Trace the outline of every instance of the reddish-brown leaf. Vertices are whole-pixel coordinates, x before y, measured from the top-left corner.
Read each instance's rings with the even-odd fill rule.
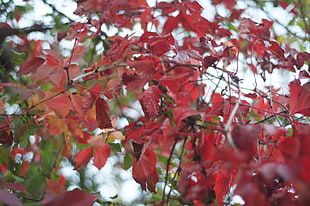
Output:
[[[95,166],[100,170],[105,165],[107,160],[110,155],[111,150],[109,145],[107,144],[103,144],[98,146],[94,149],[94,166]]]
[[[90,159],[93,155],[93,148],[91,147],[84,149],[77,153],[74,158],[73,160],[74,162],[74,168],[76,169],[80,169],[85,167],[89,161]]]
[[[156,192],[155,189],[156,184],[158,181],[158,175],[156,169],[156,156],[154,152],[149,149],[146,149],[144,153],[143,153],[138,162],[135,158],[134,160],[133,167],[133,177],[141,186],[143,190],[146,190],[146,188],[152,192]]]
[[[112,126],[110,119],[108,115],[109,108],[105,100],[99,97],[96,102],[96,119],[98,123],[98,127],[102,129],[107,128],[111,128]]]
[[[30,73],[34,71],[40,67],[45,61],[45,59],[41,57],[33,57],[22,64],[19,71],[18,72],[18,73],[23,74],[25,75]]]
[[[13,206],[23,206],[22,202],[20,201],[18,197],[17,197],[12,193],[6,190],[2,189],[0,189],[0,202],[6,204],[4,205]]]
[[[92,206],[95,201],[95,200],[99,198],[99,196],[98,195],[90,194],[80,190],[76,189],[75,190],[66,192],[61,196],[54,199],[47,203],[46,206],[62,206],[60,205],[67,206]]]
[[[120,91],[121,87],[122,80],[119,78],[112,78],[114,79],[110,79],[107,84],[106,87],[105,93],[104,93],[106,97],[110,99],[115,98],[118,96]]]

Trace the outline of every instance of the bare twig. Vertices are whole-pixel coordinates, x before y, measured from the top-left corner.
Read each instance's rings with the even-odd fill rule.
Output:
[[[87,73],[82,74],[78,76],[71,80],[71,83],[73,83],[92,74],[93,74],[104,71],[108,69],[109,69],[121,66],[128,66],[127,64],[123,63],[117,63],[115,64],[114,64],[106,66],[99,68]]]

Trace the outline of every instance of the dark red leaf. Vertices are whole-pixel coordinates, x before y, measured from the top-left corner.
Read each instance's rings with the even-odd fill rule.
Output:
[[[203,64],[206,69],[209,67],[215,65],[213,64],[219,60],[217,57],[211,56],[206,56],[203,60]]]
[[[157,116],[159,112],[159,103],[161,91],[159,89],[156,85],[152,85],[152,86],[148,88],[148,89],[138,96],[138,98],[141,104],[143,111],[145,115],[148,120],[151,120]]]
[[[247,93],[249,94],[245,94],[244,96],[252,99],[256,99],[257,98],[257,94],[255,93]]]
[[[85,167],[89,161],[90,159],[93,155],[93,148],[91,147],[84,149],[77,153],[74,158],[73,160],[74,162],[74,168],[76,169],[80,169]]]
[[[251,160],[253,155],[256,150],[256,145],[258,138],[259,134],[261,130],[260,126],[254,125],[241,125],[239,126],[235,126],[232,131],[232,136],[234,143],[241,153],[244,154],[245,161]]]
[[[99,97],[96,102],[96,119],[98,123],[98,127],[102,129],[107,128],[111,128],[112,126],[110,119],[108,115],[109,108],[105,100]]]
[[[13,142],[13,135],[11,131],[7,131],[4,130],[0,131],[0,143],[6,145],[4,144],[11,145]]]
[[[297,54],[297,56],[296,63],[295,63],[298,69],[299,69],[303,66],[305,61],[308,61],[306,62],[310,63],[310,53],[306,52],[301,52]]]
[[[40,67],[45,61],[45,59],[41,57],[33,57],[22,64],[19,71],[18,72],[18,73],[23,74],[25,75],[30,73],[34,71]]]
[[[156,156],[154,152],[149,149],[146,149],[144,153],[143,153],[138,162],[135,158],[134,160],[133,167],[133,177],[141,186],[143,190],[146,190],[146,188],[152,192],[156,192],[155,188],[156,184],[158,181],[158,175],[156,169]]]
[[[107,160],[110,155],[111,150],[109,145],[107,144],[97,146],[94,150],[94,166],[95,166],[100,170],[105,165]]]
[[[307,71],[303,70],[304,71],[300,71],[299,76],[300,79],[310,79],[310,75]]]
[[[90,194],[80,190],[76,189],[76,190],[66,192],[61,196],[54,199],[47,203],[46,206],[89,206],[93,205],[93,204],[97,198],[98,200],[99,196],[98,195]]]
[[[20,201],[18,197],[17,197],[12,193],[9,192],[9,191],[2,189],[0,189],[0,202],[6,204],[4,205],[13,206],[23,206],[22,202]]]

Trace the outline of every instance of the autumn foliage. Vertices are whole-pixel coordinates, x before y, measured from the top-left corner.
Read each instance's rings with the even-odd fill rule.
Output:
[[[0,84],[1,97],[0,102],[1,119],[0,126],[0,202],[10,205],[21,205],[32,201],[50,206],[63,205],[92,205],[95,201],[100,202],[100,196],[82,187],[71,191],[66,191],[66,180],[59,171],[63,160],[67,159],[80,172],[91,163],[99,169],[103,168],[110,156],[122,156],[119,165],[125,169],[132,168],[132,176],[142,189],[152,192],[154,196],[147,203],[161,205],[231,205],[231,199],[239,194],[247,205],[310,205],[310,131],[309,120],[310,112],[309,51],[295,48],[290,43],[279,39],[273,28],[275,21],[264,19],[258,22],[243,16],[244,9],[236,9],[236,0],[212,1],[213,6],[220,6],[227,11],[226,16],[215,15],[212,21],[202,16],[203,7],[196,1],[156,2],[152,7],[144,0],[115,0],[111,1],[81,0],[74,14],[82,18],[54,34],[55,41],[48,49],[43,47],[43,41],[27,40],[27,35],[18,34],[24,45],[15,45],[16,51],[26,54],[22,62],[17,62],[16,77]],[[284,71],[293,77],[287,84],[287,89],[258,85],[257,80],[268,82],[275,71]],[[290,5],[287,1],[278,1],[278,7],[285,9],[291,14],[307,20],[303,13],[301,2]],[[69,54],[62,53],[59,48],[63,41],[73,41],[73,46]],[[136,109],[133,103],[138,103],[141,109],[139,118],[132,116],[126,111]],[[305,37],[301,41],[309,41],[309,25],[305,24]],[[249,77],[256,81],[249,86],[242,83]],[[2,22],[1,28],[13,28],[10,24]],[[119,31],[113,34],[107,32],[112,27]],[[120,127],[120,122],[129,123],[124,127]],[[18,108],[9,114],[14,104]]]

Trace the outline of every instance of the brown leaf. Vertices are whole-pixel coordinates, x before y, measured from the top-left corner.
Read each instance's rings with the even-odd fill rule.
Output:
[[[98,98],[96,102],[96,119],[98,123],[98,127],[102,129],[107,128],[111,128],[112,126],[110,119],[107,113],[109,110],[108,106],[105,100],[101,98]]]

